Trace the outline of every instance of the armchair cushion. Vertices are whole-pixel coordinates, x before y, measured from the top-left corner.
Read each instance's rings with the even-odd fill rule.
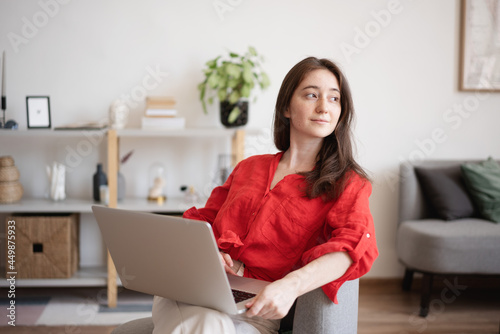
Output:
[[[437,216],[444,220],[451,220],[470,217],[474,216],[474,208],[473,203],[467,192],[461,171],[460,166],[456,166],[441,168],[432,168],[416,167],[415,170],[418,180],[422,188],[425,199],[430,205]]]
[[[484,218],[500,224],[500,165],[490,157],[488,160],[477,164],[469,163],[461,165],[462,171],[468,188],[483,217]]]

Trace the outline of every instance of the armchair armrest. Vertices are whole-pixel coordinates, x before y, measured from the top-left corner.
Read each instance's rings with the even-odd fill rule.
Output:
[[[339,290],[337,296],[339,304],[333,304],[330,300],[324,293],[321,288],[316,289],[298,298],[296,306],[293,324],[293,334],[326,333],[332,334],[336,333],[349,334],[357,334],[358,309],[359,289],[359,279],[355,280],[345,282]]]

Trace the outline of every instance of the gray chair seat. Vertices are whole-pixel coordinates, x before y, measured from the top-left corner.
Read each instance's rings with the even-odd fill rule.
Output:
[[[500,257],[493,254],[498,254],[500,235],[500,229],[497,225],[485,220],[469,218],[451,221],[446,221],[435,219],[430,219],[402,222],[397,232],[397,254],[406,267],[421,271],[437,273],[476,274],[500,274]]]

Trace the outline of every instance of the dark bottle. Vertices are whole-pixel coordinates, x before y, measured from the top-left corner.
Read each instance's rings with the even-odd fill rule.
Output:
[[[100,186],[103,185],[107,185],[107,177],[105,173],[103,172],[102,165],[100,162],[97,166],[97,170],[93,177],[93,197],[94,201],[100,202]]]

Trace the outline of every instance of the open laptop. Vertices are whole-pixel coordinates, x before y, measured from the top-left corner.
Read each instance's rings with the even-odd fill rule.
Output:
[[[109,208],[101,206],[92,206],[92,209],[123,286],[132,290],[218,310],[230,314],[242,313],[246,311],[244,304],[266,286],[269,282],[226,274],[219,257],[219,253],[210,223],[177,217]],[[232,290],[236,291],[235,295],[244,295],[242,300],[235,300]]]

